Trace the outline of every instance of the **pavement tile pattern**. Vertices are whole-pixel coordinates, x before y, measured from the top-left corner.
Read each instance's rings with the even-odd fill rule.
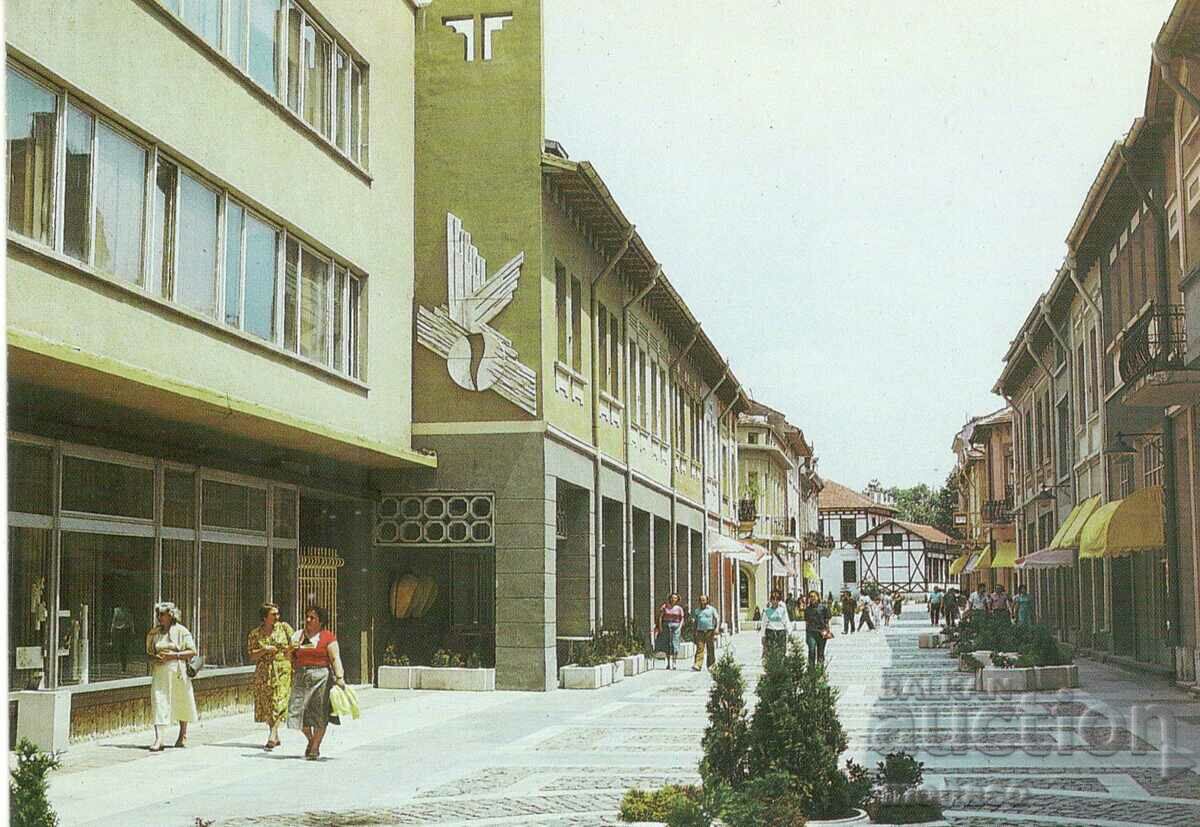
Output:
[[[603,690],[547,693],[445,693],[364,691],[364,722],[333,732],[326,760],[313,764],[256,749],[260,733],[242,718],[206,724],[191,755],[151,759],[129,737],[73,749],[62,777],[87,785],[108,783],[121,774],[140,774],[202,758],[198,789],[141,804],[69,793],[62,781],[52,782],[52,799],[65,802],[63,824],[194,825],[195,816],[214,821],[214,827],[415,825],[607,827],[614,824],[621,795],[630,787],[653,788],[668,783],[694,783],[710,678],[705,674],[657,669]],[[928,628],[919,617],[906,616],[887,630],[837,636],[828,647],[830,679],[840,690],[839,713],[851,744],[846,757],[871,765],[896,748],[914,752],[925,764],[927,786],[942,799],[947,821],[959,827],[1048,824],[1064,827],[1121,827],[1125,825],[1200,825],[1199,701],[1154,678],[1081,663],[1082,689],[1050,693],[983,694],[942,650],[918,650],[917,635]],[[744,633],[732,645],[746,675],[750,703],[760,671],[758,638]],[[310,784],[331,784],[332,801],[284,792]],[[274,798],[262,791],[275,788],[286,793]]]

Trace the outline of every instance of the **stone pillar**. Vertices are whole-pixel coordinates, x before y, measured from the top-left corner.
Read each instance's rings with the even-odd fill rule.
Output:
[[[653,524],[653,549],[654,553],[653,572],[653,584],[652,600],[654,608],[662,604],[674,589],[671,574],[671,525],[669,521],[656,516],[652,518]]]
[[[708,576],[708,567],[705,562],[702,533],[689,529],[690,552],[691,592],[693,605],[697,605],[699,596],[704,593],[709,596],[710,602],[714,602],[713,595],[709,593]]]
[[[690,542],[690,533],[687,526],[676,524],[675,529],[674,580],[673,589],[680,594],[681,602],[690,609],[695,606],[691,585],[690,558],[689,550]]]
[[[633,557],[631,575],[632,617],[639,630],[648,641],[654,623],[653,612],[653,575],[654,533],[651,528],[652,516],[648,513],[635,508],[632,512],[633,536]]]
[[[547,491],[554,483],[556,490],[556,523],[560,518],[564,524],[556,529],[556,608],[557,636],[588,636],[593,634],[596,603],[595,583],[594,524],[591,492],[548,476]]]

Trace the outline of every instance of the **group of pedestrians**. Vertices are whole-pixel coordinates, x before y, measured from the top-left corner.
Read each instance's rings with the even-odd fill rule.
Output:
[[[810,664],[825,663],[825,651],[827,642],[833,636],[830,624],[832,613],[828,606],[821,601],[819,592],[810,591],[803,607],[807,655]],[[769,602],[762,612],[761,632],[764,657],[773,650],[786,650],[791,620],[791,615],[780,591],[776,590],[771,593]],[[802,601],[794,601],[794,605],[798,607]]]
[[[967,617],[973,614],[983,614],[1003,617],[1020,624],[1029,625],[1033,624],[1033,601],[1024,584],[1018,585],[1016,595],[1010,595],[1003,584],[995,584],[989,592],[987,584],[980,583],[975,591],[965,595],[952,586],[944,592],[936,586],[928,599],[931,624],[937,626],[943,621],[948,628],[953,628],[961,617]]]
[[[890,626],[893,618],[901,616],[905,599],[903,592],[896,591],[890,595],[878,594],[869,597],[865,595],[855,596],[848,590],[843,590],[840,601],[840,605],[843,622],[843,633],[847,634],[866,629],[873,630],[882,626]]]
[[[682,647],[682,631],[687,612],[680,602],[679,593],[671,593],[658,610],[654,636],[655,651],[665,654],[666,669],[676,669],[678,654]],[[720,617],[715,608],[709,602],[707,595],[699,595],[697,606],[692,613],[695,652],[692,670],[698,672],[703,670],[706,658],[710,670],[715,661],[716,636],[719,632]]]
[[[270,750],[280,746],[279,726],[286,721],[288,728],[301,730],[307,738],[305,758],[317,761],[328,724],[341,722],[332,710],[331,695],[334,686],[346,691],[345,675],[335,634],[328,630],[329,615],[325,607],[313,606],[306,609],[303,627],[297,631],[281,619],[278,605],[268,602],[260,607],[261,624],[248,631],[246,652],[256,666],[253,680],[255,721],[268,725],[268,738],[263,748]],[[162,732],[175,721],[180,725],[174,747],[186,748],[188,725],[198,719],[192,681],[202,664],[194,637],[181,622],[180,613],[174,602],[161,602],[154,609],[157,623],[146,633],[146,653],[151,662],[151,696],[155,736],[149,752],[160,753],[163,749]]]

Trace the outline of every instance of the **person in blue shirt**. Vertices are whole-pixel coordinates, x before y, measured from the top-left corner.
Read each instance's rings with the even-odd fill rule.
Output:
[[[790,620],[789,613],[781,592],[776,590],[771,592],[770,600],[762,611],[762,624],[763,654],[765,658],[769,651],[775,650],[786,652]]]
[[[1025,625],[1032,625],[1033,621],[1033,603],[1032,599],[1028,593],[1026,585],[1023,584],[1018,587],[1018,592],[1016,596],[1012,601],[1015,607],[1018,624]]]
[[[719,629],[720,617],[716,610],[710,603],[707,595],[700,595],[698,599],[698,607],[694,613],[694,633],[695,653],[693,671],[702,671],[707,656],[707,666],[710,670],[715,662],[715,638]]]

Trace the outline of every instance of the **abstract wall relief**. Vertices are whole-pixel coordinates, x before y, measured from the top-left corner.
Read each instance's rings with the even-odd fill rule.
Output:
[[[536,372],[519,361],[517,351],[510,340],[489,326],[489,322],[511,303],[518,285],[525,256],[524,252],[519,253],[488,277],[486,261],[473,244],[460,219],[447,213],[447,304],[431,310],[422,306],[417,307],[417,342],[445,359],[449,375],[462,388],[475,391],[492,390],[533,415],[537,413]]]

